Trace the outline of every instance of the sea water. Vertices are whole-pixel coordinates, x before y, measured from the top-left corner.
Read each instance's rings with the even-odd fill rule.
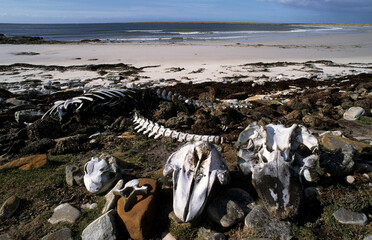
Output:
[[[212,41],[235,42],[241,42],[272,39],[317,36],[332,34],[363,33],[369,30],[363,27],[333,26],[323,26],[288,24],[258,24],[236,23],[168,23],[163,22],[159,23],[153,23],[117,23],[95,24],[0,24],[0,33],[10,36],[27,36],[42,37],[46,40],[67,41],[98,40],[106,42],[199,42]]]

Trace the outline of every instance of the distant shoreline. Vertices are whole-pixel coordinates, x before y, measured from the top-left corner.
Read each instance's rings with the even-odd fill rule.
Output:
[[[158,23],[165,24],[170,23],[170,24],[174,23],[201,24],[236,24],[259,25],[296,25],[319,26],[372,26],[372,23],[286,23],[264,22],[230,22],[208,21],[156,21],[146,21],[142,22],[119,22],[97,23],[0,23],[1,24],[27,25],[66,25],[70,24],[73,25],[77,24],[81,25],[98,24],[151,24]]]

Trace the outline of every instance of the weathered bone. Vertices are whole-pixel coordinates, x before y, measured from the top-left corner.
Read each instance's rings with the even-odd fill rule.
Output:
[[[155,125],[151,131],[148,136],[149,137],[155,136],[158,132],[158,131],[160,128],[160,127],[156,122]]]
[[[173,181],[173,209],[176,216],[182,221],[187,222],[194,220],[196,218],[202,213],[211,191],[214,184],[217,179],[222,184],[227,184],[229,180],[229,175],[227,166],[218,150],[210,143],[203,141],[199,141],[194,143],[188,143],[169,157],[166,164],[163,172],[164,176],[168,176],[172,175]]]
[[[316,175],[318,164],[318,156],[314,155],[307,156],[301,156],[298,151],[299,146],[302,144],[314,152],[318,147],[318,143],[316,138],[309,133],[307,129],[303,126],[295,124],[288,128],[282,125],[269,124],[265,128],[255,122],[251,124],[240,134],[237,142],[238,146],[238,153],[239,165],[242,171],[246,174],[252,173],[252,181],[260,197],[263,201],[270,214],[280,219],[282,219],[294,216],[297,212],[301,195],[301,187],[297,175],[292,174],[296,171],[298,175],[302,176],[308,181],[312,181],[316,179]]]
[[[155,134],[154,139],[159,139],[162,135],[163,137],[163,135],[165,131],[165,130],[164,126],[161,126],[158,131],[156,135]]]
[[[164,136],[167,137],[171,137],[173,131],[171,129],[167,128],[166,129],[165,133],[164,131]]]
[[[114,161],[110,163],[105,159],[102,159],[97,157],[93,157],[90,161],[85,164],[84,169],[84,182],[85,186],[89,192],[93,193],[98,194],[102,193],[108,190],[115,182],[119,178],[120,174],[120,170],[117,165]]]
[[[139,180],[137,179],[133,179],[125,184],[124,188],[120,189],[113,190],[113,193],[118,196],[122,196],[124,199],[124,211],[128,211],[134,206],[137,201],[137,196],[139,195],[143,195],[143,196],[147,195],[148,191],[148,186],[145,186],[139,187]]]

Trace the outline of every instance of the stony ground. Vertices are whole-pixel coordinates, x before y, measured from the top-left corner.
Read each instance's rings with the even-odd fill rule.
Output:
[[[41,95],[36,92],[25,94],[15,95],[4,89],[0,89],[1,102],[0,121],[0,147],[1,165],[23,156],[38,154],[47,154],[48,163],[40,168],[29,170],[10,169],[0,170],[0,204],[11,196],[18,196],[21,200],[20,207],[12,217],[0,220],[0,234],[7,233],[15,239],[39,239],[49,233],[67,226],[71,229],[74,238],[79,239],[83,229],[99,215],[104,202],[104,197],[91,194],[82,185],[67,186],[65,178],[65,165],[75,165],[82,169],[84,164],[92,157],[104,153],[108,153],[118,158],[120,167],[128,170],[124,180],[142,177],[152,178],[158,180],[159,186],[163,186],[162,169],[168,157],[183,144],[167,138],[156,140],[150,139],[135,132],[130,120],[131,110],[135,108],[144,116],[175,130],[192,133],[220,135],[227,139],[220,150],[231,172],[232,181],[227,188],[238,187],[247,191],[259,203],[258,198],[249,176],[245,176],[238,170],[236,151],[234,144],[240,132],[249,124],[257,120],[260,124],[279,123],[289,126],[295,123],[304,125],[313,131],[316,136],[326,131],[340,131],[347,138],[371,144],[372,138],[372,74],[362,74],[355,76],[347,76],[320,81],[312,79],[299,79],[292,81],[268,82],[259,85],[248,82],[232,81],[228,83],[180,84],[165,88],[166,90],[204,101],[219,101],[225,99],[234,99],[243,100],[250,96],[265,95],[269,97],[249,102],[250,108],[238,110],[225,107],[220,107],[214,110],[206,108],[196,109],[176,101],[170,102],[152,98],[154,95],[149,89],[135,96],[137,102],[113,109],[101,109],[62,123],[52,119],[42,121],[38,120],[29,126],[15,121],[14,113],[21,110],[29,109],[46,111],[54,101],[81,95],[82,91],[68,91],[47,95]],[[290,220],[292,224],[292,235],[298,239],[363,239],[366,234],[372,232],[372,223],[362,226],[340,224],[332,215],[337,209],[342,208],[364,213],[371,219],[372,190],[371,147],[359,152],[357,161],[363,166],[349,174],[355,180],[347,182],[345,176],[336,177],[325,171],[317,183],[303,185],[304,190],[315,186],[319,191],[318,196],[303,198],[298,216]],[[198,238],[199,227],[206,223],[211,224],[214,231],[221,232],[229,239],[239,239],[261,235],[244,228],[244,221],[227,230],[212,224],[204,218],[196,224],[179,225],[172,221],[168,216],[172,209],[172,191],[164,187],[160,194],[159,209],[154,225],[152,238],[159,239],[163,232],[170,232],[179,239]],[[75,224],[63,224],[51,225],[47,220],[51,217],[53,209],[61,203],[68,203],[80,209],[81,204],[98,202],[98,208],[91,210],[82,210],[82,214]],[[364,107],[365,115],[357,121],[347,121],[343,119],[343,113],[352,106]],[[323,159],[332,154],[322,145]],[[101,132],[98,136],[89,138],[93,133]]]

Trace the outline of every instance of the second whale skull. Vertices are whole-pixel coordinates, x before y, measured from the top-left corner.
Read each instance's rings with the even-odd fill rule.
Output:
[[[200,141],[192,143],[187,143],[180,149],[171,155],[168,159],[163,172],[163,176],[172,176],[173,182],[173,209],[176,216],[181,220],[185,222],[189,222],[195,219],[202,213],[213,186],[217,180],[223,185],[228,183],[229,179],[229,174],[227,166],[222,157],[215,146],[205,141]]]

